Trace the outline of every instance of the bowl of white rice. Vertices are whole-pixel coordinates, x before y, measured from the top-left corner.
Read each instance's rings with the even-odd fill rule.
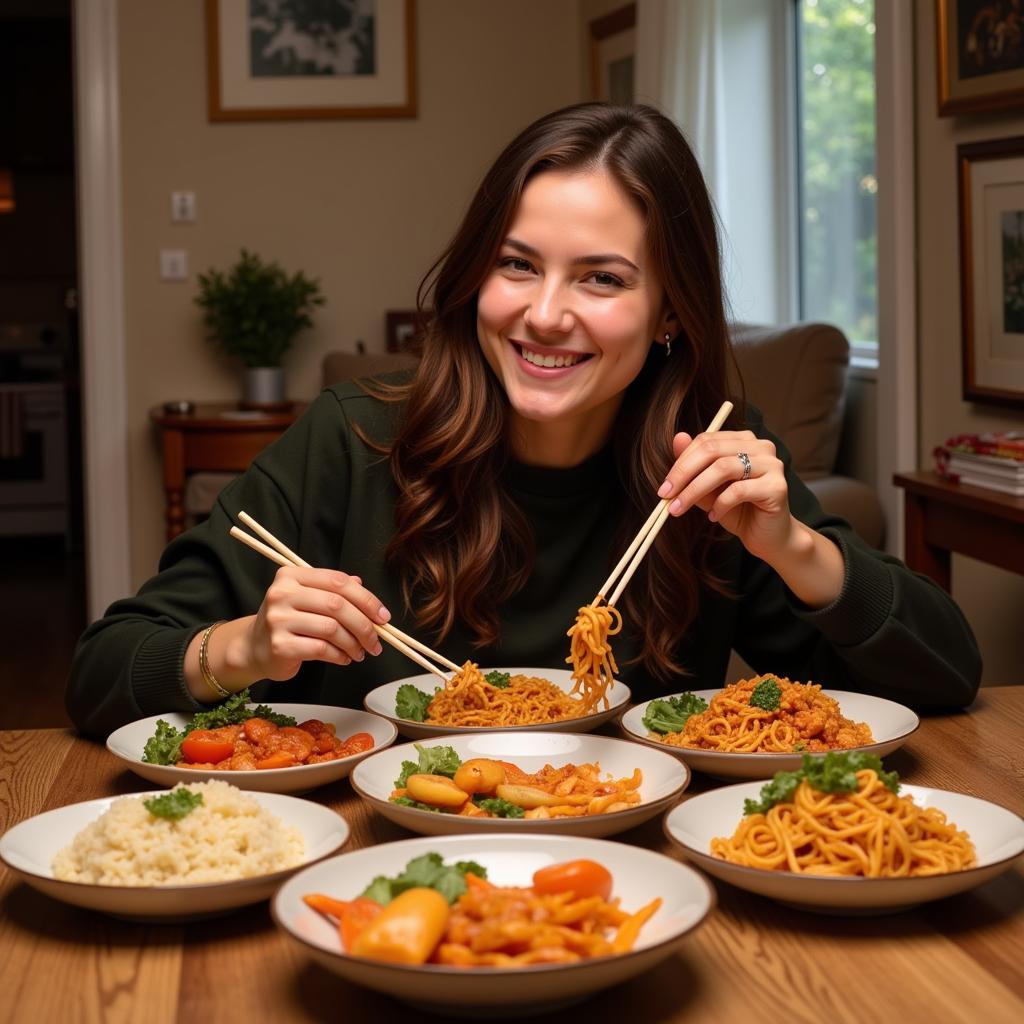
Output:
[[[152,814],[145,801],[168,797],[168,790],[83,802],[43,813],[14,826],[0,840],[0,859],[31,886],[64,902],[129,918],[168,921],[219,913],[269,898],[283,880],[300,868],[337,851],[349,837],[348,825],[338,813],[310,801],[279,794],[244,792],[225,782],[216,780],[178,785],[170,793],[187,790],[196,806],[178,819]]]

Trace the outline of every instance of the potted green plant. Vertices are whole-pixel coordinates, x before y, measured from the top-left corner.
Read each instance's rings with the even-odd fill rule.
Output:
[[[282,359],[301,330],[312,325],[311,311],[325,302],[317,280],[308,279],[301,271],[290,276],[276,262],[264,263],[259,256],[243,248],[238,262],[225,273],[212,268],[198,275],[200,290],[195,302],[204,310],[204,321],[210,339],[230,355],[239,358],[245,367],[242,406],[249,408],[267,408],[286,404]]]

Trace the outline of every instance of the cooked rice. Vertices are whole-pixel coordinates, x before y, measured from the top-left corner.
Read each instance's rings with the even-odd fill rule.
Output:
[[[101,817],[87,826],[54,858],[53,869],[56,879],[95,884],[129,886],[153,886],[210,883],[252,877],[274,872],[302,863],[305,845],[298,829],[286,826],[250,796],[221,780],[176,785],[202,795],[204,802],[178,821],[154,816],[143,805],[143,798],[119,797]]]

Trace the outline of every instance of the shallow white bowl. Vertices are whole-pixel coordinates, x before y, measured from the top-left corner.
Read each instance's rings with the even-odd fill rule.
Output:
[[[364,705],[367,710],[390,720],[402,735],[414,739],[458,733],[465,734],[493,731],[494,727],[456,727],[412,721],[396,717],[395,702],[398,689],[405,684],[410,684],[430,694],[440,685],[437,677],[427,673],[398,680],[378,687],[365,696]],[[505,727],[519,731],[545,731],[555,729],[565,732],[589,732],[615,716],[630,699],[630,689],[616,679],[608,695],[610,704],[608,709],[585,717],[525,726]],[[564,669],[542,668],[498,667],[498,671],[548,679],[565,693],[569,693],[573,685],[570,671]],[[491,668],[481,668],[484,673],[495,670]]]
[[[647,750],[627,741],[578,733],[503,731],[468,736],[451,735],[422,740],[420,746],[452,746],[463,761],[482,757],[509,761],[531,774],[550,764],[558,768],[567,764],[598,763],[604,775],[617,778],[631,776],[637,767],[643,772],[640,803],[624,811],[607,814],[542,820],[466,817],[453,814],[432,812],[395,804],[388,800],[404,760],[416,761],[419,756],[414,744],[395,745],[360,762],[350,778],[353,788],[382,815],[409,830],[425,835],[436,835],[502,831],[606,837],[641,824],[672,804],[689,783],[690,773],[685,764],[661,751]]]
[[[743,817],[744,799],[758,797],[763,783],[755,782],[729,786],[698,795],[677,806],[667,815],[664,824],[666,834],[690,860],[715,877],[743,889],[805,909],[846,914],[894,911],[969,890],[1005,871],[1024,850],[1024,819],[999,805],[959,793],[902,784],[899,795],[912,797],[920,807],[936,807],[945,813],[950,822],[968,833],[977,850],[978,866],[963,871],[933,876],[903,879],[825,878],[752,868],[727,862],[709,854],[711,838],[731,836]]]
[[[304,838],[305,856],[300,865],[273,873],[229,882],[144,887],[100,885],[58,880],[53,876],[52,863],[57,853],[71,843],[77,834],[109,809],[116,796],[66,806],[31,817],[9,829],[0,840],[0,856],[6,865],[32,887],[63,902],[129,919],[171,922],[220,913],[267,899],[284,879],[305,866],[337,851],[349,837],[349,826],[338,813],[310,801],[277,794],[251,793],[253,799],[288,826],[297,827]],[[164,790],[131,795],[140,799],[163,794]]]
[[[146,780],[171,787],[178,783],[220,779],[247,791],[286,794],[302,793],[346,777],[358,762],[394,742],[398,733],[390,723],[363,711],[337,707],[304,704],[276,703],[268,706],[278,713],[293,716],[297,722],[315,719],[334,724],[338,738],[345,738],[359,732],[370,733],[374,739],[374,748],[342,759],[311,765],[301,765],[287,768],[244,771],[189,769],[148,763],[141,760],[145,743],[154,733],[160,718],[179,730],[192,719],[190,714],[174,712],[143,719],[121,727],[108,737],[107,748],[134,772]]]
[[[525,1014],[586,996],[639,974],[669,956],[714,905],[713,889],[696,871],[666,856],[629,845],[604,840],[552,835],[521,835],[503,834],[419,838],[381,845],[332,858],[296,874],[278,892],[271,904],[276,923],[315,961],[352,982],[407,1001],[455,1013],[486,1013],[513,1007]],[[486,867],[489,879],[499,885],[530,885],[534,871],[546,865],[585,857],[603,864],[614,877],[613,893],[627,910],[636,910],[659,895],[664,903],[645,925],[633,952],[566,965],[548,965],[516,969],[392,965],[342,953],[336,926],[304,904],[302,895],[317,892],[345,899],[357,896],[376,875],[398,875],[410,859],[436,850],[447,862],[470,859]]]
[[[691,769],[722,779],[768,779],[781,770],[796,770],[803,762],[801,753],[730,753],[674,747],[651,738],[642,721],[650,701],[630,708],[621,718],[620,727],[629,739],[669,752],[686,762]],[[823,694],[836,700],[844,716],[856,722],[864,722],[870,727],[876,742],[853,749],[883,756],[899,748],[920,725],[919,717],[909,708],[883,698],[845,691],[823,690]],[[721,691],[710,689],[691,692],[709,702]]]

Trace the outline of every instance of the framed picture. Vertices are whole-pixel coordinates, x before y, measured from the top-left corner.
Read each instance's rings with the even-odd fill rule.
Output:
[[[426,317],[414,310],[390,311],[385,312],[386,328],[386,348],[388,352],[410,352],[421,355],[422,336],[426,325]]]
[[[1024,107],[1024,21],[1018,0],[935,0],[939,115],[944,116],[1013,107]]]
[[[1024,136],[958,146],[963,384],[964,400],[1024,407]]]
[[[631,104],[634,100],[634,72],[636,41],[636,3],[631,3],[589,22],[590,89],[591,99],[612,102],[618,104]]]
[[[208,73],[208,116],[211,121],[416,117],[415,0],[206,0]]]

